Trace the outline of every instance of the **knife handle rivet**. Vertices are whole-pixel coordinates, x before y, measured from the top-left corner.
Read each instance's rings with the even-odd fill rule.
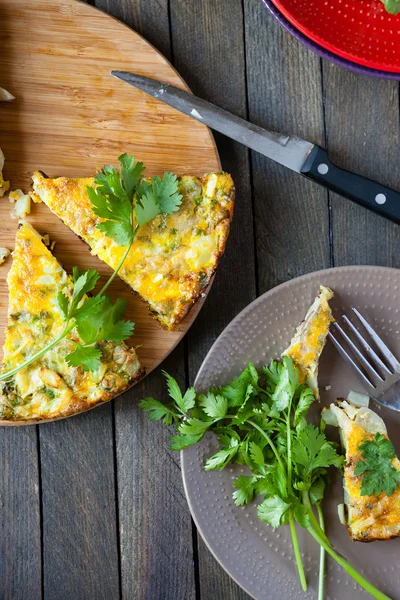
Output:
[[[329,169],[328,165],[324,163],[322,163],[318,165],[317,169],[318,173],[322,175],[326,175],[328,173]]]
[[[380,205],[384,204],[385,203],[387,199],[386,195],[382,193],[378,193],[375,198],[376,203]]]

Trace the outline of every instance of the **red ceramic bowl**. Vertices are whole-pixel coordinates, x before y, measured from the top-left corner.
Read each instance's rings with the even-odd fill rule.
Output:
[[[391,15],[385,11],[383,4],[378,0],[272,0],[274,4],[289,22],[307,37],[330,52],[350,61],[371,68],[400,74],[400,15]]]

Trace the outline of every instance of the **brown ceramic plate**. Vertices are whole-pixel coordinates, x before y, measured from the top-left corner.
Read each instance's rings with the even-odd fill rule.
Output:
[[[198,392],[227,382],[241,371],[249,360],[260,366],[279,356],[289,342],[293,333],[318,291],[319,283],[329,286],[336,292],[332,307],[336,318],[344,311],[349,315],[351,306],[357,307],[377,330],[392,350],[400,357],[400,270],[380,267],[353,266],[335,268],[306,275],[283,284],[265,294],[246,307],[227,327],[210,350],[198,374],[195,385]],[[206,459],[218,446],[211,435],[196,446],[182,452],[182,466],[184,485],[192,516],[207,546],[221,565],[236,582],[257,600],[273,600],[280,598],[295,600],[317,598],[318,548],[307,532],[299,528],[300,542],[309,585],[308,591],[303,593],[299,585],[291,548],[289,531],[285,527],[275,530],[257,519],[256,504],[239,508],[232,502],[232,479],[241,473],[245,473],[245,468],[237,465],[222,472],[204,472],[203,466]],[[351,542],[337,515],[337,505],[343,501],[343,491],[339,476],[327,492],[324,509],[328,533],[338,551],[344,555],[380,589],[394,600],[400,599],[400,539],[366,544]],[[327,404],[339,397],[347,396],[349,390],[364,391],[351,371],[328,342],[321,359],[319,380],[322,405]],[[327,600],[360,600],[370,597],[329,557],[327,563],[326,596]],[[380,415],[386,420],[392,441],[400,451],[400,415],[387,410],[381,410]],[[327,436],[335,436],[334,428],[328,428]],[[371,408],[380,410],[372,401]]]

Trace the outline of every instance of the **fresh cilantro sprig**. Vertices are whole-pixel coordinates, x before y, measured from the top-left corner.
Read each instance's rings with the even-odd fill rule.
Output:
[[[65,338],[75,328],[81,341],[71,342],[75,346],[73,351],[66,355],[65,359],[70,366],[80,366],[83,372],[97,370],[101,363],[102,351],[100,341],[113,341],[119,343],[129,338],[133,334],[134,323],[123,320],[126,308],[126,303],[125,299],[119,299],[113,304],[110,298],[102,294],[91,297],[85,296],[94,289],[100,276],[96,270],[87,270],[80,273],[78,267],[73,267],[73,287],[69,296],[61,290],[57,296],[57,303],[64,320],[64,327],[61,333],[48,345],[37,352],[21,365],[1,375],[0,381],[7,380],[23,368],[28,366],[41,357]]]
[[[355,475],[362,475],[361,490],[361,495],[373,495],[378,496],[383,492],[388,496],[394,493],[400,486],[400,472],[394,468],[392,461],[396,456],[396,452],[392,442],[380,433],[375,433],[374,439],[364,441],[359,448],[362,454],[364,460],[360,460],[355,467],[354,471]]]
[[[71,296],[59,291],[57,302],[65,323],[64,328],[60,335],[45,347],[41,349],[19,366],[0,375],[0,382],[9,379],[21,370],[34,362],[55,346],[75,328],[81,341],[76,342],[74,350],[66,356],[67,363],[72,366],[81,367],[83,371],[93,371],[99,369],[102,353],[100,342],[107,341],[122,342],[132,335],[134,323],[123,320],[126,307],[126,300],[118,299],[114,304],[104,293],[120,270],[129,253],[139,228],[144,226],[161,213],[171,214],[179,209],[183,196],[179,193],[177,177],[171,173],[164,173],[162,178],[157,176],[147,180],[142,179],[146,168],[143,163],[124,153],[119,157],[120,173],[113,165],[107,165],[96,175],[93,186],[88,186],[87,191],[94,213],[100,220],[96,226],[105,235],[113,239],[118,245],[126,248],[115,270],[101,290],[96,296],[88,298],[86,294],[93,291],[99,278],[97,271],[90,270],[80,273],[76,266],[73,270],[73,288]]]
[[[109,297],[99,294],[91,298],[83,298],[87,293],[93,290],[100,275],[94,270],[85,271],[80,274],[78,268],[74,266],[73,273],[74,289],[70,300],[67,295],[60,291],[57,297],[58,305],[67,325],[72,321],[81,341],[80,343],[75,343],[75,349],[64,358],[70,366],[80,366],[84,372],[97,370],[100,366],[100,359],[102,355],[101,347],[97,342],[112,341],[119,343],[129,338],[133,334],[134,323],[123,320],[127,304],[126,300],[120,298],[113,304]]]
[[[219,444],[219,450],[205,461],[205,470],[222,470],[232,463],[247,465],[250,473],[234,478],[233,500],[238,507],[263,497],[258,506],[258,518],[275,528],[283,525],[290,525],[294,554],[302,588],[306,590],[306,580],[296,531],[295,522],[307,530],[321,546],[319,600],[323,599],[324,553],[328,553],[362,586],[379,600],[389,600],[352,567],[350,563],[336,552],[324,531],[324,522],[321,504],[328,481],[328,469],[333,466],[341,470],[344,459],[338,452],[338,446],[325,437],[323,420],[317,427],[306,421],[307,414],[314,399],[312,390],[299,382],[299,371],[288,356],[281,361],[274,361],[259,373],[252,363],[235,379],[228,384],[199,395],[191,388],[183,395],[174,379],[165,373],[170,401],[164,404],[153,398],[146,398],[139,404],[152,420],[160,420],[176,429],[171,441],[171,449],[179,450],[197,443],[209,430],[216,434]]]
[[[179,209],[183,198],[178,189],[178,181],[176,175],[166,172],[162,178],[156,176],[149,180],[142,179],[146,168],[142,162],[136,162],[133,156],[129,156],[125,153],[119,156],[120,174],[113,165],[104,166],[102,171],[96,175],[93,186],[87,186],[87,190],[93,211],[101,220],[96,226],[103,233],[114,240],[119,246],[127,247],[111,278],[103,289],[107,288],[120,270],[132,246],[138,230],[160,214],[171,214]]]

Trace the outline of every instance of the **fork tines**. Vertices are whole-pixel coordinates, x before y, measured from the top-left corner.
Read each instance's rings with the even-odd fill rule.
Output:
[[[353,367],[365,385],[375,391],[385,383],[387,378],[400,372],[400,364],[399,362],[381,338],[355,307],[351,309],[365,329],[369,337],[375,345],[382,357],[382,359],[368,341],[363,336],[347,316],[343,315],[343,319],[349,330],[348,334],[336,321],[334,324],[335,329],[346,343],[342,345],[334,335],[330,332],[329,337],[345,361]],[[358,342],[358,344],[355,343],[349,334]]]

